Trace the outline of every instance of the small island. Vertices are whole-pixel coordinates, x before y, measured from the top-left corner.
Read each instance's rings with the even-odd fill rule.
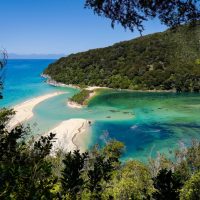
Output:
[[[87,105],[89,101],[93,97],[96,95],[96,90],[84,89],[81,90],[81,91],[70,98],[67,103],[68,106],[74,108],[82,108],[82,107]]]

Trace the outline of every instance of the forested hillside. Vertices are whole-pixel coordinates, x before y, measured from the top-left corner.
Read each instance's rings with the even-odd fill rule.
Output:
[[[62,58],[49,66],[44,73],[50,75],[54,80],[68,84],[105,86],[113,88],[134,89],[157,89],[169,90],[174,89],[177,91],[192,91],[196,92],[200,91],[200,26],[193,27],[185,25],[176,29],[140,37],[129,41],[121,42],[109,47],[105,48],[90,50],[82,53],[72,54],[65,58]]]

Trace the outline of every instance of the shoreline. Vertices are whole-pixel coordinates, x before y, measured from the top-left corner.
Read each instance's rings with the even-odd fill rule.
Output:
[[[52,133],[56,134],[56,139],[54,143],[53,142],[52,152],[53,154],[58,150],[60,149],[66,152],[77,150],[84,151],[86,150],[85,140],[83,137],[89,132],[89,120],[78,118],[76,119],[71,119],[63,121],[54,128],[49,131],[45,135]]]
[[[85,99],[83,104],[80,104],[76,102],[69,99],[67,101],[67,106],[71,108],[74,108],[79,109],[83,108],[88,105],[88,103],[91,99],[97,95],[97,91],[95,90],[100,89],[100,87],[89,87],[84,90],[86,90],[90,91],[90,92],[89,96]]]
[[[59,87],[68,87],[78,89],[80,89],[80,87],[76,85],[71,84],[67,84],[69,85],[59,82],[58,82],[52,79],[49,75],[43,74],[39,75],[47,80],[45,82],[50,85],[52,86]]]
[[[80,109],[84,107],[84,105],[82,105],[70,100],[67,100],[67,106],[71,108]]]
[[[44,101],[51,98],[65,93],[66,92],[55,92],[51,93],[36,97],[25,101],[21,103],[16,105],[13,107],[12,108],[15,112],[15,114],[10,120],[7,126],[9,130],[10,130],[14,128],[18,125],[32,118],[33,116],[33,110],[35,106]]]
[[[119,91],[136,92],[140,92],[157,93],[176,93],[176,91],[172,89],[173,90],[155,90],[157,89],[149,90],[136,90],[128,89],[112,88],[100,86],[88,86],[84,89],[90,91],[92,91],[91,92],[88,98],[85,99],[83,104],[80,104],[76,102],[69,99],[67,101],[67,106],[71,108],[77,109],[81,109],[85,107],[91,99],[97,95],[99,95],[98,94],[97,90],[103,89],[107,89]],[[68,84],[69,85],[59,82],[58,82],[52,79],[49,75],[45,74],[41,74],[41,77],[45,78],[46,80],[45,82],[50,85],[57,87],[68,87],[77,89],[81,89],[78,85]]]
[[[139,92],[153,92],[158,93],[156,92],[160,93],[164,92],[168,93],[172,92],[170,93],[176,93],[176,90],[172,89],[168,90],[155,90],[157,89],[149,90],[150,89],[146,90],[138,89],[139,90],[127,89],[115,88],[111,88],[104,86],[88,86],[84,89],[90,90],[97,89],[108,89],[122,91]],[[43,74],[41,74],[42,77],[48,79],[46,82],[46,83],[56,87],[58,86],[59,87],[69,87],[79,89],[81,88],[77,85],[70,84],[66,84],[59,82],[56,81],[52,79],[49,75]]]

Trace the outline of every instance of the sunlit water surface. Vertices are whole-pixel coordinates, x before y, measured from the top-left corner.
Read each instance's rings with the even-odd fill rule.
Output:
[[[178,147],[180,143],[189,145],[193,139],[200,139],[200,94],[192,94],[158,93],[136,92],[109,90],[102,91],[100,95],[92,99],[88,107],[81,109],[74,109],[67,107],[67,99],[77,92],[77,89],[69,88],[60,88],[51,86],[45,83],[43,78],[39,76],[42,72],[53,60],[9,60],[6,70],[5,86],[4,91],[4,99],[0,101],[0,107],[11,106],[37,96],[56,91],[65,91],[66,93],[47,100],[37,105],[34,110],[34,116],[29,122],[32,128],[34,134],[44,133],[57,125],[62,121],[72,118],[85,118],[93,121],[91,128],[91,133],[87,144],[89,148],[98,143],[100,146],[105,144],[108,139],[115,139],[124,142],[127,147],[122,159],[134,158],[144,161],[151,157],[155,157],[158,152],[164,153],[170,156],[169,152]]]

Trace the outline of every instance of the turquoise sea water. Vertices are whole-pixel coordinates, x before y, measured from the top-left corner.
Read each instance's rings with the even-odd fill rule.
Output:
[[[66,92],[65,94],[49,99],[37,105],[34,110],[34,116],[29,122],[33,130],[33,134],[38,133],[42,133],[54,127],[62,121],[72,118],[81,118],[90,119],[94,121],[91,128],[92,130],[88,144],[88,148],[95,144],[104,145],[107,140],[111,138],[124,142],[126,146],[126,150],[124,154],[123,159],[133,158],[142,160],[146,160],[150,156],[155,157],[158,151],[168,154],[170,150],[177,148],[180,142],[189,145],[192,139],[200,139],[200,94],[186,94],[164,93],[130,92],[126,91],[106,90],[92,100],[87,108],[81,109],[73,109],[66,106],[67,99],[79,90],[68,88],[59,88],[47,85],[40,76],[46,66],[54,60],[10,60],[7,66],[4,93],[4,99],[0,101],[0,106],[11,106],[24,101],[24,100],[55,91],[61,90]]]
[[[180,143],[190,144],[192,139],[200,139],[200,94],[186,94],[164,93],[152,93],[130,92],[120,92],[114,91],[102,95],[95,99],[91,103],[90,108],[96,105],[101,106],[109,105],[110,107],[131,111],[135,114],[135,118],[123,121],[98,121],[94,126],[96,134],[93,135],[93,141],[98,141],[98,143],[103,143],[99,136],[99,135],[104,130],[109,133],[109,137],[118,139],[126,144],[126,152],[123,158],[128,158],[130,157],[145,160],[150,156],[155,157],[158,151],[169,155],[170,150],[178,147]]]
[[[51,87],[43,82],[44,78],[40,77],[41,72],[54,60],[9,60],[5,68],[4,86],[3,95],[3,100],[0,100],[0,105],[1,107],[14,105],[18,103],[22,102],[27,99],[43,94],[51,92],[55,90],[55,88]]]

